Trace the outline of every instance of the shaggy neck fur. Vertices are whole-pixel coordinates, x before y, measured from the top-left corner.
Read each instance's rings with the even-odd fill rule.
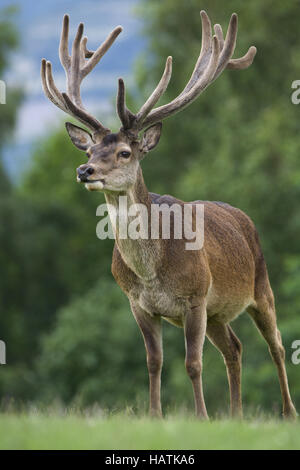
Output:
[[[140,216],[141,224],[138,228],[139,232],[148,234],[148,239],[143,238],[131,239],[129,236],[125,239],[121,238],[118,222],[114,224],[112,213],[110,215],[112,224],[117,245],[123,259],[127,265],[136,275],[144,280],[153,280],[156,276],[156,264],[159,258],[160,245],[157,240],[151,240],[150,236],[151,234],[151,202],[149,194],[143,178],[141,168],[139,167],[136,181],[133,187],[122,193],[118,193],[106,192],[105,196],[107,204],[113,206],[116,211],[117,217],[117,221],[125,220],[127,228],[127,235],[130,223],[139,216],[139,211],[133,216],[129,216],[122,211],[120,200],[120,196],[127,196],[127,207],[128,211],[132,204],[143,204],[147,209],[148,217],[145,218],[148,223],[143,225],[143,218]]]

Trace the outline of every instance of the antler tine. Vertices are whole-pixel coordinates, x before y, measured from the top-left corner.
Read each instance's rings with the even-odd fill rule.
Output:
[[[216,35],[218,38],[220,45],[220,49],[222,50],[224,46],[224,40],[222,28],[220,24],[215,24],[214,26],[214,30]]]
[[[83,33],[84,27],[83,23],[80,23],[78,27],[76,35],[72,46],[71,63],[68,71],[68,75],[67,86],[68,94],[78,107],[84,108],[83,107],[80,94],[80,85],[82,80],[82,76],[80,67],[81,63],[81,41]]]
[[[125,98],[125,86],[124,82],[122,78],[119,78],[118,83],[117,104],[117,112],[120,119],[122,123],[123,127],[127,129],[129,127],[129,123],[128,114],[126,109]]]
[[[41,72],[42,84],[44,92],[48,99],[61,109],[65,111],[65,110],[61,104],[62,103],[59,103],[57,99],[54,97],[49,89],[46,76],[46,59],[43,58],[41,64]]]
[[[203,9],[200,13],[202,26],[202,35],[201,50],[197,61],[192,74],[189,81],[186,86],[182,92],[182,94],[189,91],[197,81],[205,69],[208,63],[212,50],[212,32],[211,23],[209,18],[206,12]]]
[[[88,38],[85,36],[82,40],[81,44],[82,46],[83,53],[85,58],[91,58],[95,52],[88,49],[87,48],[87,42]]]
[[[236,42],[238,22],[237,14],[233,13],[230,20],[227,32],[225,39],[223,48],[220,55],[219,64],[214,77],[213,80],[217,78],[226,67],[234,52]]]
[[[126,105],[125,92],[125,86],[124,82],[122,78],[119,78],[118,83],[117,104],[117,112],[123,126],[123,129],[126,130],[130,128],[135,120],[136,120],[136,116],[128,109]]]
[[[66,110],[66,108],[64,100],[62,95],[56,86],[54,80],[52,72],[52,66],[51,62],[47,61],[46,62],[46,77],[48,88],[53,96],[56,98],[57,102],[61,105],[61,109]]]
[[[65,69],[69,67],[71,62],[71,59],[69,55],[68,41],[69,35],[69,16],[66,14],[63,19],[63,23],[61,37],[59,48],[59,54],[60,60]]]
[[[245,55],[240,58],[236,59],[231,59],[228,64],[227,67],[229,69],[235,70],[248,68],[253,62],[254,58],[256,54],[257,50],[255,46],[251,46]]]
[[[202,59],[204,55],[211,52],[212,46],[212,41],[211,24],[210,20],[207,14],[203,9],[200,13],[202,25],[202,43],[200,55],[199,60],[201,60]]]
[[[169,56],[166,61],[165,68],[161,79],[156,88],[137,114],[136,117],[137,122],[143,122],[144,119],[155,105],[160,98],[165,92],[170,80],[172,73],[172,58],[173,57]]]
[[[123,28],[119,26],[112,31],[106,39],[98,48],[92,55],[89,60],[83,68],[82,71],[82,78],[84,78],[97,64],[103,56],[111,46],[119,34],[122,32]]]

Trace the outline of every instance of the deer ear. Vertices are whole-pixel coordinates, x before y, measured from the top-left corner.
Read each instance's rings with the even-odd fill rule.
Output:
[[[142,154],[148,153],[151,150],[158,144],[161,134],[162,127],[162,123],[160,122],[154,125],[153,125],[147,129],[146,130],[143,135],[140,145],[140,150]]]
[[[69,135],[74,145],[79,149],[85,151],[87,151],[89,147],[91,147],[94,143],[92,136],[88,132],[81,128],[69,122],[66,122],[66,128]]]

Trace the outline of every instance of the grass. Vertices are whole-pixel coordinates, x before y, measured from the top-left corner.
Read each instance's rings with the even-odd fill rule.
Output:
[[[266,419],[261,417],[239,422],[231,421],[227,419],[214,420],[209,422],[200,422],[188,416],[178,415],[171,415],[162,420],[152,420],[145,416],[136,417],[124,414],[104,415],[98,412],[94,415],[74,412],[56,413],[43,413],[35,411],[20,413],[8,412],[0,414],[0,449],[41,449],[45,450],[76,449],[127,449],[131,450],[146,449],[150,450],[209,449],[300,449],[300,424]]]

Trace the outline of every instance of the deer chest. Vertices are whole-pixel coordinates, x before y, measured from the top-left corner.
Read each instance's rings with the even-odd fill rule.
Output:
[[[139,287],[134,294],[135,300],[139,305],[140,307],[151,315],[156,314],[166,317],[181,319],[184,315],[188,306],[188,302],[187,298],[177,296],[172,292],[168,291],[168,289],[164,287],[158,279],[155,279]]]

